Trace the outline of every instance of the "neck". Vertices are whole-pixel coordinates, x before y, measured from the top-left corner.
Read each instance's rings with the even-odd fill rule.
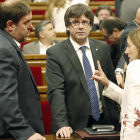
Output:
[[[53,44],[53,42],[48,41],[44,41],[40,40],[41,43],[47,47],[54,45]]]

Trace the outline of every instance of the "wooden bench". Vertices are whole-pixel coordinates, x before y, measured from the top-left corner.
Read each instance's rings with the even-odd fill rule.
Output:
[[[96,40],[101,40],[105,41],[105,39],[101,32],[92,31],[89,36],[89,38],[98,39]],[[28,42],[37,41],[38,39],[35,34],[35,32],[31,32],[30,31],[29,36],[25,42]],[[68,37],[66,33],[56,33],[57,39],[58,40],[63,40],[68,38]]]

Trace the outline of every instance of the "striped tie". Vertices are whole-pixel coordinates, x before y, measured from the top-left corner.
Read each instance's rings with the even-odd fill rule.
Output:
[[[88,80],[92,77],[92,70],[88,59],[86,55],[86,46],[83,46],[79,48],[82,50],[83,56],[83,62],[85,73],[87,84],[89,92],[90,97],[91,109],[92,113],[92,117],[97,121],[98,121],[100,117],[99,106],[97,94],[95,86],[94,80],[90,80],[92,81]]]

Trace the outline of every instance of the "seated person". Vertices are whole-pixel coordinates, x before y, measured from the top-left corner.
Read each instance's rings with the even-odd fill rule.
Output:
[[[53,45],[54,45],[59,42],[56,41],[56,33],[54,27],[54,26],[50,20],[44,20],[40,22],[36,25],[35,29],[35,33],[39,40],[40,41],[35,41],[31,43],[27,44],[23,46],[22,51],[25,54],[46,54],[46,50]]]
[[[94,23],[93,30],[99,30],[99,27],[102,21],[110,16],[113,16],[113,13],[111,7],[107,5],[100,5],[97,9],[96,13],[95,14],[95,18]]]

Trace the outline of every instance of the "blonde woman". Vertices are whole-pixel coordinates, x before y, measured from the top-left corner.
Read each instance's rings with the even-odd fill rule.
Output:
[[[126,77],[124,88],[124,89],[119,88],[118,86],[109,81],[103,72],[99,62],[97,62],[98,66],[98,71],[95,71],[95,72],[92,77],[91,80],[96,79],[94,80],[99,80],[104,86],[105,84],[105,88],[103,92],[103,95],[113,100],[114,100],[121,105],[121,135],[120,139],[123,140],[139,140],[140,138],[140,29],[136,29],[129,32],[127,40],[128,46],[125,53],[128,55],[129,59],[129,65],[127,66]]]
[[[66,28],[64,22],[64,15],[66,11],[70,6],[74,4],[81,3],[88,5],[89,1],[87,0],[48,0],[47,5],[47,7],[45,17],[47,19],[53,21],[53,23],[55,27],[56,32],[66,32]]]

